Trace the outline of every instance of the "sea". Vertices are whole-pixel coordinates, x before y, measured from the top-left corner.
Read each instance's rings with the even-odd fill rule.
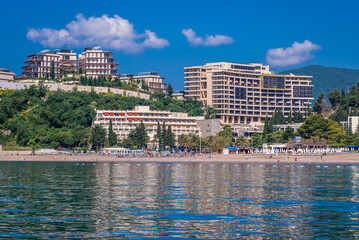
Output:
[[[207,163],[203,162],[189,163],[153,163],[131,162],[127,163],[61,162],[0,162],[0,238],[37,239],[200,239],[359,239],[359,166],[340,164],[289,164]]]

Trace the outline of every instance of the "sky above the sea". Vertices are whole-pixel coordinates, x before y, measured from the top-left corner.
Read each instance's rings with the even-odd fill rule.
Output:
[[[258,63],[269,64],[272,70],[278,72],[314,64],[328,66],[350,68],[359,68],[358,54],[359,50],[359,2],[355,1],[204,1],[197,0],[187,1],[154,0],[148,1],[92,1],[5,1],[1,3],[2,9],[0,16],[1,31],[0,46],[1,55],[0,68],[7,68],[19,75],[22,71],[21,68],[28,55],[44,50],[71,49],[80,54],[85,47],[101,46],[105,50],[113,51],[119,65],[120,74],[156,71],[177,89],[183,89],[184,82],[184,67],[214,62]]]

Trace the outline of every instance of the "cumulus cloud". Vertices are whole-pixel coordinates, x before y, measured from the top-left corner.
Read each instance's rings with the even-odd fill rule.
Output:
[[[217,46],[223,44],[230,44],[234,42],[233,38],[231,37],[217,34],[215,35],[207,35],[204,37],[199,36],[197,37],[195,32],[191,29],[183,29],[182,32],[186,37],[188,42],[193,46],[203,45],[204,46]]]
[[[105,48],[122,51],[128,53],[137,53],[141,52],[146,48],[163,48],[169,45],[168,40],[158,37],[156,33],[149,30],[147,30],[143,33],[137,33],[134,28],[133,24],[127,20],[116,15],[113,18],[106,15],[99,17],[95,17],[85,18],[82,14],[78,14],[75,20],[66,25],[66,28],[58,30],[49,28],[44,28],[38,29],[32,28],[28,29],[27,38],[34,42],[38,42],[45,47],[58,48],[66,46],[67,47],[88,47],[99,45]]]
[[[294,65],[299,64],[308,60],[314,57],[311,53],[313,51],[320,50],[321,48],[319,45],[315,44],[308,40],[306,40],[302,43],[294,42],[291,47],[286,48],[282,48],[270,49],[267,51],[266,58],[267,63],[272,66],[279,66],[281,67]]]

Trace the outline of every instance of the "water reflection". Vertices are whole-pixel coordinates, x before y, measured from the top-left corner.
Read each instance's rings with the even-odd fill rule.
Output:
[[[77,165],[73,163],[0,163],[0,237],[8,236],[21,238],[30,237],[41,238],[45,237],[62,238],[66,237],[83,238],[90,237],[113,238],[176,237],[212,239],[244,238],[265,239],[274,237],[293,238],[358,238],[358,188],[359,168],[330,168],[273,166],[267,167],[263,166],[219,164],[208,165],[202,164],[191,165],[185,164],[125,164]]]

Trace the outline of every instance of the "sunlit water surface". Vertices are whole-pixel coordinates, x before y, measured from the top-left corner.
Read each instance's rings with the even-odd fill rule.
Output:
[[[212,164],[151,164],[145,163],[88,165],[88,163],[2,162],[0,166],[0,237],[35,238],[85,238],[132,239],[155,238],[244,239],[293,238],[352,239],[359,238],[359,214],[358,193],[359,167],[339,165],[333,167],[321,165],[305,165],[293,167],[293,165],[243,165],[230,163]]]

